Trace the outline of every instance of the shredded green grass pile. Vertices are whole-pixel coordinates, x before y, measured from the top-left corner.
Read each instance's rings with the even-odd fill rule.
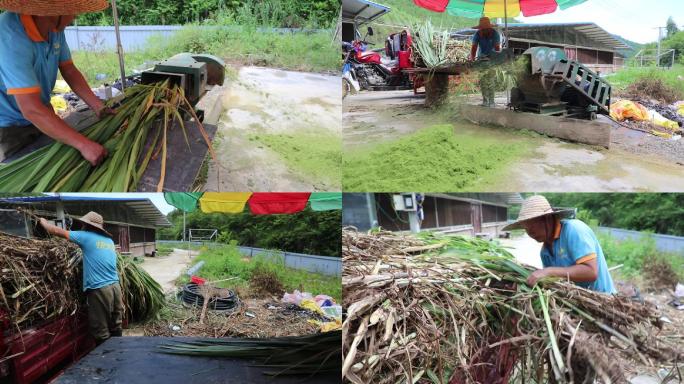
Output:
[[[109,155],[98,167],[92,167],[76,149],[58,142],[42,148],[8,164],[0,166],[0,192],[78,192],[82,191],[95,192],[126,192],[135,190],[151,159],[161,156],[162,164],[158,188],[159,193],[163,190],[166,170],[167,148],[167,134],[176,121],[187,138],[182,113],[190,114],[198,121],[193,108],[185,97],[183,89],[165,82],[154,85],[137,85],[127,89],[125,99],[119,107],[116,115],[108,116],[87,128],[82,133],[92,140],[101,144],[107,149]],[[211,143],[202,125],[198,125],[213,157]]]
[[[426,192],[460,191],[470,189],[495,175],[505,168],[507,164],[521,156],[526,151],[527,145],[517,142],[503,142],[492,137],[478,137],[472,134],[456,133],[452,125],[437,125],[422,130],[393,142],[383,143],[369,150],[360,149],[345,153],[343,176],[343,187],[345,191],[379,191],[420,190]]]
[[[321,132],[314,134],[298,134],[294,135],[280,134],[264,134],[252,137],[262,143],[282,157],[290,168],[316,180],[323,180],[331,184],[339,185],[341,177],[342,146],[341,137],[325,132]]]

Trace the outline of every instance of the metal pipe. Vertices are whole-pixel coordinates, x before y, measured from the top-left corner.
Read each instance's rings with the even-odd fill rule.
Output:
[[[121,91],[123,92],[125,88],[126,83],[125,82],[125,70],[124,53],[121,41],[119,25],[118,9],[116,4],[116,0],[112,0],[112,9],[115,29],[115,33],[117,42],[117,52],[119,60],[120,73],[121,77]]]

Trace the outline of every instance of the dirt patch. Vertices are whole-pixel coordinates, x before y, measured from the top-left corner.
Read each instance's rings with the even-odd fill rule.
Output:
[[[624,96],[633,100],[637,100],[641,99],[646,95],[651,98],[668,104],[678,101],[681,96],[679,92],[665,84],[661,79],[653,77],[642,77],[637,80],[628,86],[623,94]]]

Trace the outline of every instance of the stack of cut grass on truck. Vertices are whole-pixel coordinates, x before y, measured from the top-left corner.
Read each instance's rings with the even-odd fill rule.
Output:
[[[66,240],[57,238],[43,239],[28,239],[0,232],[0,324],[6,319],[14,330],[23,330],[40,323],[75,314],[86,303],[82,288],[82,255],[78,246]],[[164,304],[164,295],[160,285],[143,270],[130,260],[119,255],[118,260],[119,275],[125,306],[125,316],[132,321],[142,321],[153,317]]]
[[[125,98],[119,107],[116,115],[106,117],[81,132],[87,137],[101,144],[107,149],[109,155],[99,166],[94,167],[82,157],[76,149],[60,143],[55,143],[35,151],[6,165],[0,165],[0,192],[30,192],[63,191],[118,192],[135,190],[151,159],[161,157],[162,163],[158,191],[163,191],[166,170],[167,148],[167,138],[170,128],[177,122],[187,141],[187,135],[182,113],[187,113],[194,117],[213,158],[214,154],[211,143],[191,104],[186,99],[183,88],[171,85],[166,81],[152,85],[136,85],[125,90]]]
[[[535,382],[578,383],[596,374],[604,383],[626,382],[626,368],[636,362],[650,366],[674,364],[683,355],[681,347],[659,333],[661,325],[660,315],[654,306],[638,303],[624,297],[607,295],[587,290],[562,280],[543,280],[533,288],[525,284],[531,269],[518,265],[511,254],[494,242],[479,239],[423,233],[420,237],[394,235],[388,232],[364,234],[344,229],[343,234],[343,295],[347,316],[343,324],[343,377],[346,383],[490,383]]]
[[[466,40],[460,40],[452,38],[449,31],[445,30],[440,32],[435,29],[429,20],[424,23],[417,25],[415,29],[415,34],[413,37],[414,59],[416,66],[421,67],[434,68],[451,64],[463,63],[467,62],[470,54],[470,42]]]

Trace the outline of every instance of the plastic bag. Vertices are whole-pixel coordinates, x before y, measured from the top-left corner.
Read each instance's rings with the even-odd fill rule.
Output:
[[[304,300],[307,299],[313,300],[313,298],[312,294],[307,292],[303,292],[303,293],[297,290],[296,290],[292,293],[285,293],[281,301],[285,303],[290,303],[298,305]]]
[[[62,80],[57,80],[53,89],[53,93],[56,94],[63,94],[68,93],[72,91],[70,87],[66,81]]]
[[[623,121],[627,119],[630,119],[638,121],[643,121],[649,119],[649,114],[647,109],[642,105],[638,103],[628,100],[621,100],[614,103],[610,106],[610,116],[614,119],[618,121]]]
[[[649,120],[656,125],[663,127],[671,131],[675,132],[679,130],[679,126],[677,122],[668,119],[663,116],[655,110],[648,110],[649,116]]]
[[[325,316],[326,314],[316,303],[314,300],[310,299],[303,299],[298,305],[303,308],[322,315]]]
[[[65,99],[61,96],[53,96],[50,101],[50,103],[52,106],[55,112],[65,112],[67,109],[67,103]]]

